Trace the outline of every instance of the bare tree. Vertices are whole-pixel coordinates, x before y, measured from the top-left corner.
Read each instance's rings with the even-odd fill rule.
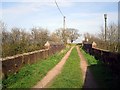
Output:
[[[61,40],[59,36],[54,32],[50,35],[50,39],[48,40],[55,42],[61,42]]]
[[[118,35],[118,29],[117,31],[118,27],[116,24],[112,23],[108,26],[107,35],[107,40],[109,45],[109,49],[112,51],[116,51],[117,49]]]
[[[80,35],[77,29],[71,28],[67,28],[68,36],[71,42],[71,43],[77,39],[78,39],[79,36],[80,38]]]
[[[48,42],[49,36],[49,31],[46,29],[45,29],[38,27],[39,28],[34,27],[36,28],[32,28],[31,35],[32,33],[32,37],[34,44],[38,44],[37,45],[42,47],[46,42],[47,40]]]
[[[11,29],[11,34],[13,42],[14,43],[21,41],[20,40],[20,28],[15,27]]]
[[[60,28],[56,30],[55,33],[61,40],[61,43],[62,41],[65,45],[67,43],[68,33],[66,29]]]
[[[6,37],[3,37],[3,34],[7,35],[6,32],[6,26],[4,22],[0,21],[0,58],[2,55],[2,50],[3,42],[2,44],[3,38],[6,40]]]
[[[98,38],[101,40],[105,40],[105,32],[104,27],[101,26],[101,29],[99,33],[98,34]]]
[[[100,33],[99,33],[96,35],[92,35],[88,33],[86,33],[84,34],[85,40],[87,38],[91,44],[94,40],[97,44],[97,47],[102,49],[106,49],[111,51],[114,52],[118,51],[118,47],[119,49],[118,44],[119,44],[118,41],[118,26],[114,23],[112,23],[108,25],[106,35],[106,42],[105,40],[105,36],[104,29],[102,26],[101,29]]]
[[[79,37],[80,35],[78,32],[78,30],[73,28],[69,28],[65,29],[62,28],[58,29],[55,31],[55,33],[59,38],[61,38],[61,41],[65,44],[67,44],[67,40],[70,40],[71,42],[71,43]]]

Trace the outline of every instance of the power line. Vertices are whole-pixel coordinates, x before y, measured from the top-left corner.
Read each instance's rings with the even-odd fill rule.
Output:
[[[62,16],[64,17],[64,16],[57,3],[56,0],[55,1],[55,3]]]
[[[65,22],[65,17],[59,7],[56,1],[56,0],[55,1],[55,3],[59,11],[63,17],[63,28],[65,31],[65,26],[66,22],[65,24],[66,20]]]

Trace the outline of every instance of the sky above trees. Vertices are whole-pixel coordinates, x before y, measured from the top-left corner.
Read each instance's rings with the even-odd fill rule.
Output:
[[[37,0],[31,1],[22,0],[18,2],[17,0],[12,0],[8,2],[7,0],[2,0],[5,2],[0,3],[1,6],[2,4],[2,7],[0,7],[0,13],[2,17],[1,17],[3,22],[7,24],[8,29],[14,27],[26,28],[28,32],[30,28],[38,26],[45,28],[46,28],[52,32],[57,29],[63,27],[63,17],[58,10],[55,4],[54,0],[46,1],[48,0],[43,1],[39,0],[39,3]],[[101,28],[100,27],[100,26],[104,26],[104,13],[106,13],[108,18],[107,20],[109,24],[110,23],[112,22],[117,23],[118,21],[118,4],[117,0],[111,0],[111,2],[107,2],[107,0],[101,1],[101,2],[99,1],[95,2],[95,0],[93,0],[93,2],[88,1],[90,0],[86,0],[86,2],[84,2],[80,0],[72,1],[73,0],[64,1],[56,0],[62,12],[66,18],[66,28],[73,28],[78,29],[81,34],[88,32],[94,34],[99,32]],[[112,1],[116,1],[117,2],[112,2]]]

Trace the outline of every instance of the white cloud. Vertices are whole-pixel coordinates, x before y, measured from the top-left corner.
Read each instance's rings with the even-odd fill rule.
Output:
[[[109,12],[107,15],[107,16],[109,23],[114,22],[114,23],[118,23],[118,12],[114,13],[116,12]]]
[[[55,0],[58,2],[119,2],[119,0]],[[54,2],[54,0],[1,0],[4,2]]]
[[[27,8],[23,6],[19,6],[21,7],[15,7],[11,8],[3,9],[3,13],[6,14],[21,14],[26,13],[30,11],[30,8]]]
[[[44,10],[47,5],[48,8],[48,6],[52,7],[56,7],[55,3],[53,2],[50,3],[46,2],[48,3],[44,2],[38,2],[40,3],[32,2],[27,2],[29,3],[25,2],[27,3],[21,3],[20,5],[13,7],[7,8],[2,10],[4,14],[21,14],[19,15],[26,13],[37,11],[43,10],[42,11]],[[60,2],[57,4],[61,7],[68,7],[72,5],[74,3],[66,3]]]
[[[31,12],[38,11],[38,10],[42,10],[42,6],[46,4],[34,3],[25,3],[20,5],[19,5],[15,7],[11,7],[9,8],[3,9],[3,13],[6,14],[15,14],[19,15]]]
[[[67,26],[68,27],[72,27],[76,28],[80,30],[80,34],[81,32],[82,34],[86,32],[88,32],[94,34],[99,32],[100,31],[100,27],[103,26],[104,28],[104,13],[74,13],[71,15],[71,19],[66,20]],[[109,23],[113,22],[117,24],[118,20],[118,16],[117,12],[107,12],[108,18],[107,19],[107,23],[109,26]],[[80,17],[75,17],[75,16],[79,16]],[[73,17],[75,18],[72,18]]]
[[[2,15],[3,13],[2,9],[0,9],[0,21],[2,19]]]
[[[83,23],[86,19],[88,23],[88,21],[93,21],[94,20],[99,21],[103,19],[104,19],[104,13],[100,12],[101,13],[81,13],[77,12],[79,13],[72,13],[71,16],[72,17],[80,18],[82,21],[83,19]],[[107,16],[109,20],[114,22],[118,21],[118,12],[106,12]],[[78,17],[76,17],[76,16],[77,16]],[[78,20],[79,20],[80,19],[78,19]]]
[[[28,25],[28,27],[32,27],[31,24],[35,24],[32,26],[43,26],[41,27],[51,29],[53,30],[57,28],[62,27],[63,23],[61,15],[59,18],[59,12],[58,12],[56,7],[54,2],[49,3],[43,2],[39,2],[41,3],[24,3],[15,7],[4,9],[4,14],[8,15],[13,14],[17,14],[16,17],[18,21],[17,23],[19,23],[21,25],[25,25],[25,29]],[[94,33],[99,31],[101,25],[104,25],[104,19],[103,14],[105,14],[101,12],[95,13],[84,13],[73,11],[73,13],[68,14],[66,18],[66,26],[69,27],[79,29],[81,33],[87,32]],[[20,18],[21,20],[19,20],[19,14],[20,15],[32,12],[40,11],[41,10],[42,10],[45,12],[41,16],[37,16],[35,15],[31,18],[24,17],[24,22],[26,24],[23,24],[23,19],[22,21],[23,16],[22,18]],[[45,13],[47,12],[44,11],[45,7],[45,6],[55,7],[57,13],[58,13],[58,18],[56,14],[54,17],[54,14],[50,16],[49,17],[49,12]],[[107,12],[108,16],[108,22],[113,21],[117,21],[117,13],[115,12]],[[64,2],[58,2],[58,6],[59,4],[60,8],[63,7],[68,7],[72,5],[74,4],[72,2],[68,3],[67,2],[63,3]],[[16,19],[13,18],[12,20],[9,15],[7,18],[8,20],[9,18],[11,19],[7,21],[11,22],[9,24],[11,25],[16,24]],[[38,18],[40,17],[42,16],[43,15],[45,16],[43,20],[43,18]],[[46,7],[46,8],[50,8],[48,7]],[[37,18],[33,18],[36,17],[37,17]],[[55,0],[51,0],[53,1]],[[41,13],[43,12],[39,12]],[[46,15],[47,13],[48,15]],[[14,16],[15,18],[15,15]]]

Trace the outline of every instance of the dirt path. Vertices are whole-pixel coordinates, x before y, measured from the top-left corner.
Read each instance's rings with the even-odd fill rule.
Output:
[[[49,71],[45,77],[39,82],[38,81],[37,85],[36,85],[32,88],[43,88],[50,82],[54,79],[56,75],[58,75],[61,71],[62,68],[69,56],[71,52],[74,47],[72,47],[66,54],[62,59],[53,69]]]
[[[83,78],[84,83],[83,88],[97,88],[98,87],[95,81],[91,72],[88,67],[88,65],[83,55],[80,51],[78,46],[76,47],[77,49],[77,51],[80,58],[80,66],[82,70]]]

